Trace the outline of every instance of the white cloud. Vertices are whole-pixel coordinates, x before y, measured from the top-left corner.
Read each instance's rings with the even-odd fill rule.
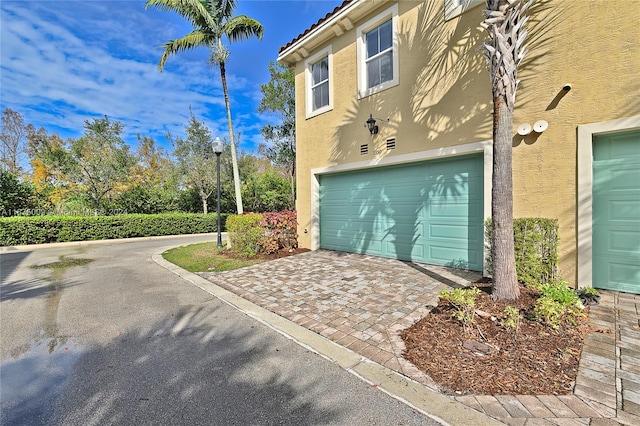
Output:
[[[138,2],[117,2],[125,9],[112,14],[111,4],[71,2],[53,10],[47,2],[7,3],[2,4],[2,109],[9,107],[21,113],[27,122],[50,129],[58,129],[63,136],[77,137],[82,133],[84,120],[105,115],[125,123],[129,143],[134,143],[137,132],[160,139],[166,131],[181,135],[188,118],[190,105],[199,119],[226,118],[217,68],[212,69],[206,62],[206,51],[189,53],[170,58],[164,72],[160,73],[156,66],[163,50],[156,47],[177,34],[184,34],[189,28],[178,28],[169,15],[144,10]],[[246,79],[229,74],[228,83],[235,91],[254,90]]]

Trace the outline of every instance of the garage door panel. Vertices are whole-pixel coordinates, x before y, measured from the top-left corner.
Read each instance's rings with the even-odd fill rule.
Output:
[[[466,243],[469,239],[469,230],[467,226],[461,225],[434,224],[429,227],[429,236],[433,238],[445,238],[451,240],[457,240],[462,241]]]
[[[412,256],[412,258],[420,258],[424,257],[425,251],[425,247],[420,244],[412,244],[392,242],[387,242],[385,248],[385,252],[393,257],[393,256],[398,255],[402,256],[407,254]]]
[[[620,291],[624,291],[638,293],[638,289],[634,282],[640,282],[640,271],[637,266],[619,262],[617,257],[603,257],[606,267],[600,269],[594,273],[593,282],[595,287],[614,288]]]
[[[600,204],[605,204],[607,209],[607,214],[609,222],[622,222],[635,221],[640,215],[640,204],[637,199],[629,199],[617,200],[603,197],[597,199],[596,202]],[[640,194],[638,198],[640,199]]]
[[[462,263],[469,264],[469,254],[467,250],[463,249],[457,249],[447,246],[432,245],[430,248],[430,257],[438,261],[439,264],[452,266],[455,265],[459,265]]]
[[[594,232],[601,236],[599,239],[598,244],[593,247],[593,254],[605,256],[608,254],[613,254],[625,256],[631,254],[640,255],[640,230],[633,230],[617,227],[619,229],[613,229],[610,227],[598,226],[594,228]]]
[[[433,161],[321,176],[320,181],[320,246],[324,248],[385,256],[428,263],[449,264],[462,258],[473,269],[482,270],[482,257],[476,255],[482,248],[483,199],[482,156],[471,156],[442,161]],[[445,248],[449,245],[449,252],[430,247],[435,243]],[[480,250],[469,248],[469,241],[473,241]],[[436,232],[429,230],[430,226],[441,227]],[[335,239],[336,234],[342,236],[340,240]],[[383,242],[379,248],[374,242]],[[446,258],[454,253],[456,257]],[[348,234],[353,238],[344,238]]]

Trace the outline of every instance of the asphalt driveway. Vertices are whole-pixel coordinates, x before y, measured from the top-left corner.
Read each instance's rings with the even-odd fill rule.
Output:
[[[3,252],[0,256],[0,336],[2,343],[0,351],[0,423],[9,425],[164,424],[248,425],[293,424],[297,425],[330,424],[433,425],[437,422],[358,378],[331,362],[224,303],[152,261],[151,257],[169,247],[206,240],[213,237],[190,237],[84,245],[70,244]]]

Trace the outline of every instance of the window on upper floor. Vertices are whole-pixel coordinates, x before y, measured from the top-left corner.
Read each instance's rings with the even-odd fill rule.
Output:
[[[332,72],[331,67],[332,58],[331,53],[331,48],[328,47],[310,58],[305,62],[306,85],[307,89],[306,94],[306,112],[307,118],[317,115],[332,109],[332,93],[331,76]]]
[[[357,30],[358,95],[362,98],[398,84],[398,53],[397,30],[398,8],[396,3],[395,5],[364,23]]]
[[[481,4],[486,4],[486,0],[444,0],[445,20],[451,19],[464,13],[468,10],[477,6]]]

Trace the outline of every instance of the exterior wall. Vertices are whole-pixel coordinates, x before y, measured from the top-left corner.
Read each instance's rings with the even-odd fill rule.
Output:
[[[300,245],[312,248],[311,230],[317,215],[317,200],[313,200],[315,180],[312,170],[326,171],[394,162],[393,157],[400,159],[420,158],[444,151],[456,153],[456,146],[475,144],[492,138],[492,98],[485,61],[478,47],[486,35],[479,25],[482,19],[481,7],[474,8],[449,21],[444,21],[443,1],[400,1],[399,7],[399,85],[358,100],[356,73],[356,30],[359,24],[389,7],[391,3],[384,3],[354,23],[354,28],[330,40],[332,47],[333,110],[309,119],[305,118],[304,60],[296,64],[298,211]],[[640,108],[640,81],[637,70],[640,62],[640,11],[632,2],[599,0],[584,1],[538,0],[530,10],[529,35],[529,52],[521,69],[514,121],[514,217],[537,216],[559,219],[560,225],[560,274],[572,284],[577,284],[577,126],[638,115]],[[522,123],[532,123],[545,119],[550,125],[544,133],[518,137],[515,128]],[[377,119],[389,119],[389,123],[378,120],[379,134],[371,136],[364,125],[370,113]],[[396,150],[385,151],[386,138],[396,138]],[[360,156],[360,145],[369,143],[369,154]],[[569,92],[562,89],[566,83],[573,85]]]

